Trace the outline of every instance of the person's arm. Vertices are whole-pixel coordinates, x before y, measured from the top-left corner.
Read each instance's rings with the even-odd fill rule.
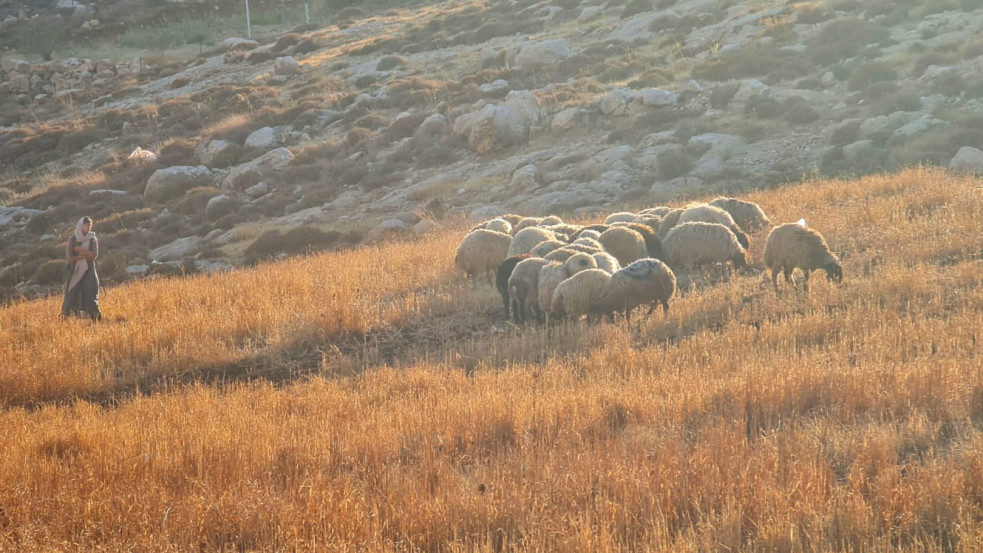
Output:
[[[98,239],[95,237],[93,237],[92,240],[91,258],[89,258],[89,261],[93,261],[98,258],[99,252],[99,248]]]

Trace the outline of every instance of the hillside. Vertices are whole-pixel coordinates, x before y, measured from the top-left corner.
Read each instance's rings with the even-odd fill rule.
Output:
[[[105,290],[103,323],[57,319],[58,298],[15,302],[0,312],[0,550],[68,550],[593,551],[974,551],[983,535],[983,378],[977,356],[978,331],[983,325],[980,236],[983,230],[983,205],[979,180],[920,169],[854,180],[820,180],[749,194],[777,223],[806,216],[843,262],[843,283],[814,279],[810,292],[774,291],[766,275],[752,269],[677,295],[666,314],[588,325],[582,321],[545,328],[505,324],[500,300],[491,285],[466,283],[450,262],[465,227],[454,227],[410,240],[284,260],[230,272],[128,283]],[[752,235],[752,256],[759,261],[766,229]]]
[[[979,2],[810,2],[706,0],[634,0],[623,2],[529,2],[359,5],[318,4],[308,25],[301,4],[254,5],[255,41],[242,40],[242,18],[232,6],[220,10],[228,19],[207,17],[196,4],[114,2],[55,10],[26,2],[18,20],[12,4],[3,4],[4,56],[0,76],[0,291],[4,298],[32,297],[58,290],[63,276],[63,240],[82,213],[94,217],[103,248],[100,271],[109,285],[150,275],[224,271],[270,258],[403,237],[507,212],[578,217],[716,193],[738,194],[798,182],[805,176],[865,175],[922,163],[977,171],[980,165],[981,9]]]

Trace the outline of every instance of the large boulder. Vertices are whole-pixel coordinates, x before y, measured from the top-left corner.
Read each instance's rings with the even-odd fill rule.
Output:
[[[537,42],[533,42],[521,45],[511,62],[511,66],[524,71],[531,71],[553,66],[564,59],[571,56],[573,52],[565,39],[560,38]]]
[[[520,144],[528,141],[532,126],[539,123],[543,116],[537,100],[529,91],[511,91],[502,105],[485,105],[481,112],[468,119],[468,125],[460,127],[455,123],[455,130],[467,128],[469,145],[478,153],[486,153],[497,147],[505,147]]]
[[[208,167],[200,165],[198,166],[173,166],[155,171],[149,178],[144,191],[144,198],[149,201],[160,202],[175,198],[192,188],[200,186],[213,186],[214,182],[212,174]]]
[[[280,147],[273,150],[251,161],[232,168],[222,183],[222,189],[232,191],[241,191],[256,184],[268,176],[276,174],[280,171],[293,159],[294,155],[288,149]]]
[[[983,174],[983,151],[974,147],[965,146],[960,148],[956,154],[950,161],[948,166],[949,170],[962,173]]]

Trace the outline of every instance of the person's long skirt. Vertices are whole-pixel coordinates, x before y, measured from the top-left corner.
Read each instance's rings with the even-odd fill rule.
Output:
[[[68,287],[71,277],[71,272],[69,272],[68,281],[65,286],[66,290],[61,311],[64,316],[87,316],[94,320],[101,320],[102,316],[99,307],[99,279],[93,263],[76,285],[70,291]]]

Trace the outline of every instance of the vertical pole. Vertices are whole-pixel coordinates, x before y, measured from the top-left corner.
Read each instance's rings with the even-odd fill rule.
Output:
[[[251,38],[251,26],[249,10],[249,0],[245,0],[246,23],[247,25],[247,38]]]
[[[309,6],[309,0],[305,0],[305,13],[306,23],[308,24],[310,23]]]

